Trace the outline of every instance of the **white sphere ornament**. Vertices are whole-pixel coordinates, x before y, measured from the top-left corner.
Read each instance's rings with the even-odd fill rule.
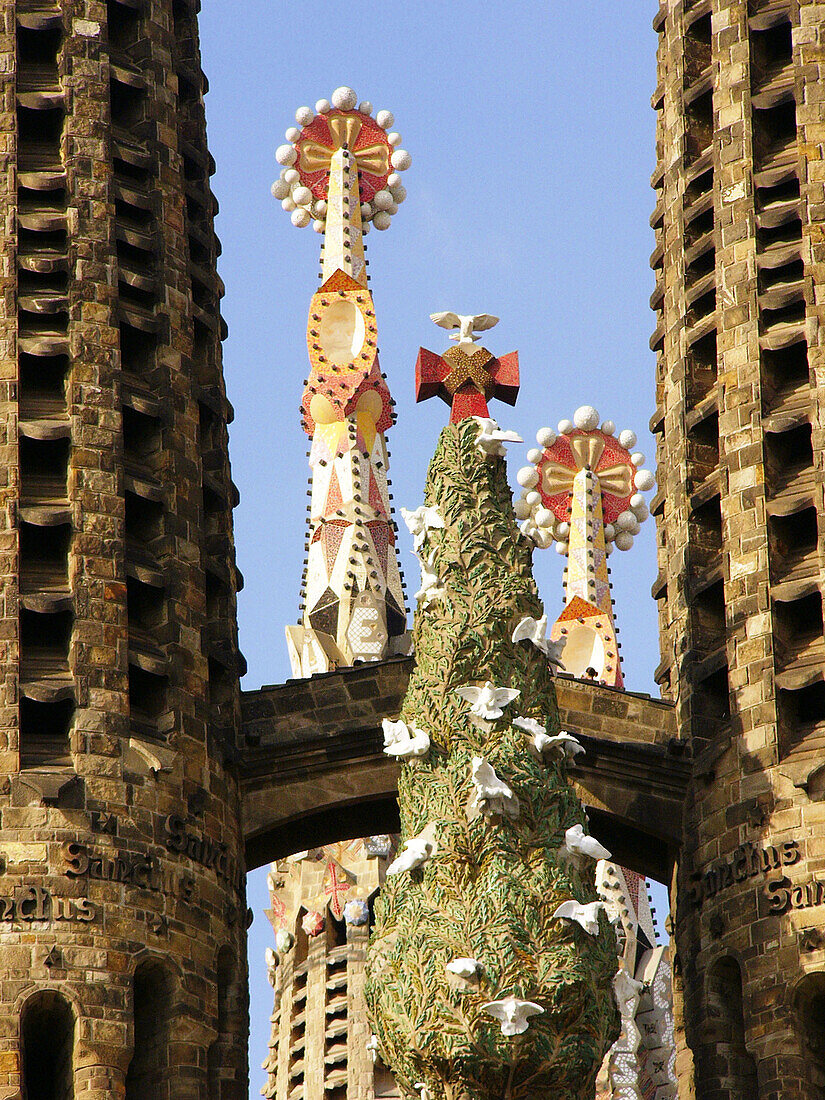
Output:
[[[380,110],[376,115],[375,121],[380,128],[387,130],[393,126],[394,122],[394,115],[389,110]]]
[[[328,114],[332,108],[331,103],[325,99],[319,99],[315,105],[315,109],[318,114]]]
[[[313,221],[312,227],[315,232],[320,234],[325,231],[325,220],[317,219]]]
[[[282,200],[281,204],[283,209],[287,212],[291,212],[296,209],[296,205],[291,197],[292,196],[288,196]]]
[[[344,111],[349,111],[354,109],[358,101],[356,92],[351,88],[346,86],[342,86],[334,90],[331,99],[333,105],[338,109]]]
[[[606,524],[604,527],[604,535],[606,542],[612,542],[615,538],[616,534],[616,530],[614,524]]]
[[[364,222],[372,218],[373,214],[373,208],[371,204],[366,202],[361,204],[360,209],[361,217]]]
[[[531,508],[524,498],[520,498],[514,502],[514,513],[517,519],[522,520],[526,519],[531,514]]]
[[[574,423],[568,419],[564,419],[558,422],[557,429],[559,434],[562,435],[570,433],[575,429]]]
[[[650,514],[648,506],[644,504],[633,507],[633,511],[640,524],[648,518]]]
[[[302,208],[297,208],[291,212],[291,220],[293,225],[300,228],[308,226],[311,220],[311,216],[309,212]]]
[[[303,106],[298,108],[295,114],[296,122],[302,127],[308,126],[314,119],[315,113],[309,106]]]
[[[613,552],[615,548],[615,545],[613,541],[607,543],[605,550],[606,556],[610,556]]]
[[[615,522],[615,528],[619,531],[629,531],[634,534],[638,527],[638,522],[632,511],[626,510],[619,514]]]
[[[322,217],[326,214],[327,208],[327,201],[322,199],[316,201],[313,205],[313,211],[317,216]]]
[[[621,551],[627,551],[632,548],[634,541],[633,535],[627,531],[620,531],[617,535],[615,541],[615,547]]]
[[[540,504],[541,500],[540,494],[537,491],[533,490],[526,493],[526,500],[531,509],[535,508]]]
[[[399,171],[406,171],[411,166],[412,158],[408,151],[401,149],[396,149],[392,154],[390,160],[392,167]]]
[[[387,187],[391,190],[401,185],[401,177],[397,172],[392,172],[388,175],[387,182]]]
[[[358,110],[363,113],[367,115],[371,115],[373,110],[373,105],[371,101],[363,100],[358,105]]]
[[[543,427],[537,432],[536,437],[538,444],[543,448],[549,448],[554,444],[557,438],[557,433],[549,427]]]
[[[275,156],[278,163],[284,166],[290,166],[294,164],[297,158],[297,153],[292,144],[283,144],[277,148]]]
[[[643,491],[651,490],[655,484],[655,476],[650,470],[644,469],[639,469],[634,476],[634,484],[636,489]]]
[[[568,542],[564,541],[557,541],[555,546],[556,552],[560,555],[567,555],[569,550],[569,546]]]
[[[381,210],[388,210],[393,204],[393,197],[389,190],[381,190],[376,192],[372,201],[376,209]]]
[[[294,143],[301,137],[301,130],[295,127],[291,127],[286,130],[285,135],[287,142]]]
[[[576,427],[583,431],[591,431],[597,429],[599,422],[599,415],[597,410],[593,406],[585,405],[575,410],[573,418]]]
[[[304,185],[295,186],[292,192],[292,196],[293,200],[297,205],[302,206],[311,203],[313,198],[311,190]]]
[[[616,430],[616,426],[614,422],[610,420],[605,420],[601,425],[601,431],[606,435],[612,436]]]
[[[400,145],[402,138],[400,132],[394,131],[387,135],[387,140],[389,145],[393,147]]]
[[[376,229],[380,231],[383,231],[389,228],[391,223],[391,217],[389,213],[385,211],[378,211],[373,218],[373,224]]]
[[[542,527],[549,527],[553,522],[555,517],[552,511],[543,507],[539,507],[536,511],[535,516],[535,522]]]
[[[407,189],[401,184],[397,184],[391,187],[391,193],[395,202],[399,204],[403,203],[407,196]]]
[[[644,497],[641,493],[637,492],[630,497],[629,506],[634,512],[638,507],[646,505],[646,501]]]
[[[518,470],[517,475],[517,481],[522,487],[529,488],[533,488],[538,482],[539,476],[537,470],[532,466],[525,466]]]
[[[283,177],[284,181],[291,185],[297,183],[300,179],[298,171],[294,168],[290,167],[284,172]]]
[[[371,230],[371,226],[369,222],[365,222],[362,226],[362,236],[365,236],[369,234]]]
[[[542,451],[537,448],[531,448],[526,455],[527,461],[531,463],[537,463],[541,459],[542,455]]]
[[[289,184],[284,180],[280,179],[273,182],[271,189],[271,193],[274,198],[280,201],[289,196],[290,190]]]
[[[565,521],[563,521],[556,526],[556,534],[559,539],[567,540],[570,532],[570,525]]]
[[[393,216],[397,213],[398,209],[398,205],[394,200],[387,209],[387,213]]]
[[[630,430],[624,430],[619,433],[618,439],[620,444],[628,450],[635,446],[637,439],[636,434]]]
[[[641,452],[634,452],[631,456],[631,461],[634,466],[639,467],[643,466],[645,459],[645,455]]]

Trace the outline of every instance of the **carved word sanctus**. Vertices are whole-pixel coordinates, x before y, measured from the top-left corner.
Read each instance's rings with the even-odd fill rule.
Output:
[[[218,877],[240,888],[245,882],[239,867],[230,856],[228,847],[224,843],[213,841],[206,837],[199,836],[188,829],[185,820],[174,814],[166,817],[164,842],[169,851],[185,855],[194,862],[214,871]]]
[[[14,891],[13,896],[0,896],[0,922],[15,921],[75,921],[88,922],[94,920],[97,912],[96,906],[86,898],[75,898],[55,896],[45,887],[34,885],[20,885]]]
[[[700,907],[705,900],[714,897],[733,885],[754,877],[768,874],[784,866],[791,866],[799,861],[800,855],[797,841],[791,840],[776,846],[758,848],[750,842],[740,845],[724,860],[696,876],[697,880],[689,889],[688,900],[693,907]],[[768,883],[769,890],[774,883]]]

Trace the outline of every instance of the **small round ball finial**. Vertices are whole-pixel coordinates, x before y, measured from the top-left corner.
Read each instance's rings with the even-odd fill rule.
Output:
[[[332,107],[331,103],[325,99],[319,99],[315,105],[315,110],[317,114],[327,114],[331,111]]]
[[[383,231],[389,228],[391,223],[391,217],[389,213],[380,209],[373,217],[372,221],[374,226],[378,230]]]
[[[333,106],[342,111],[349,111],[354,109],[358,101],[356,92],[351,88],[346,86],[342,86],[335,89],[332,95],[331,99]]]
[[[578,408],[574,413],[573,419],[576,427],[583,431],[593,431],[598,427],[599,421],[599,415],[597,410],[593,406],[585,405]]]
[[[278,163],[284,166],[290,166],[294,164],[297,159],[297,152],[291,144],[283,144],[277,148],[275,156]]]
[[[295,114],[295,119],[299,126],[304,127],[312,123],[316,114],[309,106],[303,106],[298,108]]]
[[[390,129],[394,123],[394,115],[389,110],[379,110],[375,117],[375,121],[380,128],[386,130]]]

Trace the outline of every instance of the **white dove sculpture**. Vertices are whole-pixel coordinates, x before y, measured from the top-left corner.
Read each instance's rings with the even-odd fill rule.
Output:
[[[413,1087],[419,1092],[419,1100],[432,1100],[432,1095],[426,1083],[422,1082],[416,1082]]]
[[[377,1062],[379,1049],[379,1043],[377,1035],[373,1033],[370,1037],[366,1044],[366,1049],[370,1059],[374,1064]]]
[[[271,947],[267,947],[265,953],[265,960],[268,980],[271,985],[274,985],[276,968],[278,964],[278,957],[276,953]]]
[[[546,753],[557,752],[561,754],[563,758],[568,760],[586,751],[575,737],[563,730],[555,735],[548,735],[544,726],[534,719],[518,717],[513,719],[513,725],[532,735],[532,745],[539,757],[543,757]]]
[[[459,696],[471,704],[471,714],[478,718],[489,721],[500,718],[503,714],[503,707],[508,705],[520,695],[520,691],[516,689],[503,688],[495,687],[489,679],[482,687],[466,686],[454,689]]]
[[[479,430],[476,440],[476,447],[486,458],[501,457],[506,457],[505,443],[520,443],[524,440],[514,431],[501,430],[495,420],[491,418],[473,417],[479,426]]]
[[[547,656],[548,663],[557,667],[564,667],[561,657],[567,638],[552,641],[546,637],[547,619],[546,613],[538,619],[528,616],[523,617],[514,630],[512,636],[512,642],[529,641]]]
[[[599,932],[599,923],[598,919],[599,911],[607,909],[605,903],[600,901],[583,904],[570,900],[559,905],[553,914],[553,917],[578,923],[589,935],[596,936]]]
[[[482,1005],[482,1009],[500,1022],[502,1035],[511,1036],[523,1033],[527,1030],[529,1025],[528,1018],[544,1012],[543,1007],[535,1003],[510,996],[499,1000],[488,1002]]]
[[[468,315],[462,315],[449,311],[430,314],[431,319],[441,328],[459,330],[450,334],[450,339],[457,340],[459,349],[471,354],[476,341],[474,333],[489,330],[499,322],[499,318],[490,314]]]
[[[444,595],[445,590],[442,580],[433,567],[435,555],[434,550],[426,560],[419,558],[421,566],[421,587],[415,595],[416,600],[421,604],[422,608],[427,608],[434,600],[439,599]]]
[[[429,750],[430,742],[428,734],[424,731],[414,726],[410,727],[403,721],[393,721],[385,717],[382,721],[384,737],[383,753],[404,760],[425,756]]]
[[[444,520],[439,511],[437,506],[430,506],[422,505],[412,511],[402,507],[400,511],[405,523],[413,537],[415,551],[418,552],[422,547],[429,530],[436,529],[443,529],[445,525]]]
[[[477,976],[481,969],[481,965],[479,961],[473,958],[463,957],[459,957],[446,964],[445,969],[449,972],[467,980],[471,979]]]
[[[574,863],[580,865],[588,859],[596,861],[600,859],[611,859],[611,853],[593,837],[585,833],[581,824],[577,824],[567,829],[565,833],[565,845],[563,850]]]
[[[396,857],[386,870],[386,875],[392,875],[418,868],[427,862],[437,850],[437,846],[434,823],[430,823],[420,834],[407,840],[403,849]]]
[[[471,778],[475,788],[472,808],[487,816],[504,815],[513,819],[518,818],[520,810],[519,802],[509,785],[502,780],[484,757],[473,756]]]

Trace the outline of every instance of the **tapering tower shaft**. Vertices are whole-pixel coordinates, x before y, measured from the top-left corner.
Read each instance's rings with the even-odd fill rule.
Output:
[[[823,815],[820,788],[825,706],[825,650],[821,590],[823,575],[823,281],[822,129],[825,122],[822,59],[825,5],[815,0],[723,0],[689,5],[665,0],[653,24],[659,33],[659,83],[653,98],[658,114],[654,265],[657,326],[650,343],[657,355],[657,410],[651,425],[659,435],[659,495],[653,505],[659,528],[659,576],[653,590],[660,607],[662,659],[656,678],[677,709],[681,736],[693,751],[694,780],[684,818],[685,842],[674,901],[684,1029],[679,1073],[686,1078],[695,1057],[695,1089],[699,1100],[729,1088],[734,1096],[812,1097],[825,1068],[815,1022],[825,1003],[813,972],[822,970],[821,948],[811,948],[803,927],[822,926],[820,903],[807,892],[818,864]],[[711,1014],[720,1022],[712,1036],[705,1026]]]
[[[230,767],[239,721],[234,559],[226,425],[230,415],[221,372],[220,284],[206,141],[195,0],[3,0],[2,147],[3,262],[1,414],[4,481],[0,519],[3,633],[0,750],[3,867],[0,890],[0,1092],[35,1096],[46,1077],[53,1096],[115,1097],[157,1095],[207,1095],[221,1074],[229,1095],[242,1096],[245,1081],[244,898],[236,784]],[[188,1043],[171,1043],[172,1014]]]
[[[340,88],[333,97],[342,107],[320,101],[317,114],[304,107],[297,113],[303,129],[288,131],[292,143],[278,150],[285,169],[272,191],[280,196],[297,226],[313,223],[323,235],[321,286],[312,299],[307,335],[311,372],[305,386],[302,404],[304,429],[310,437],[311,497],[301,624],[286,629],[293,675],[302,676],[363,660],[378,660],[392,651],[405,631],[404,595],[395,547],[395,525],[392,519],[385,434],[395,419],[388,387],[379,365],[374,305],[368,288],[362,217],[367,215],[378,228],[386,228],[396,204],[388,185],[393,152],[379,115],[373,120],[368,103],[355,110],[352,90]]]

